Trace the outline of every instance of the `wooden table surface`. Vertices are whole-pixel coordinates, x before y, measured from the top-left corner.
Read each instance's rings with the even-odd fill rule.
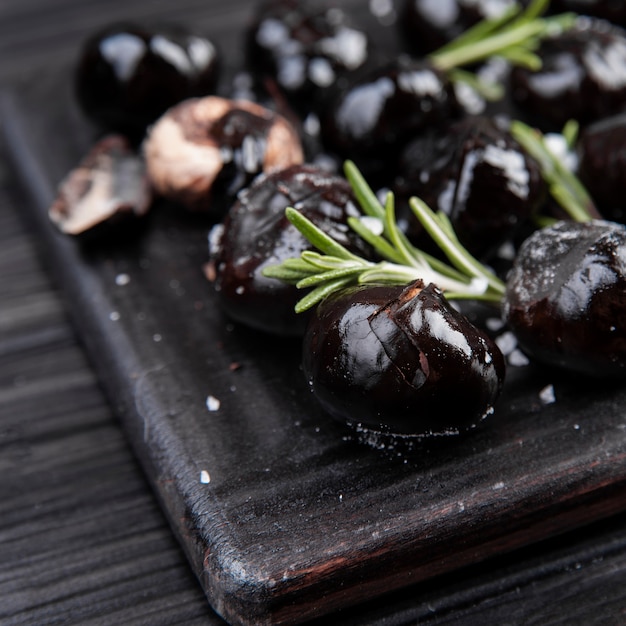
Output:
[[[209,607],[145,479],[115,415],[108,404],[68,318],[67,304],[46,267],[45,256],[23,209],[23,194],[12,177],[4,145],[0,145],[0,472],[0,624],[18,625],[71,624],[179,624],[216,625],[224,623]],[[624,514],[533,547],[465,569],[323,621],[327,624],[626,624],[626,518]],[[50,64],[70,62],[82,37],[100,24],[118,17],[171,17],[184,10],[202,22],[202,2],[190,0],[176,2],[127,0],[4,0],[0,2],[0,85],[10,84],[28,72],[46,71]],[[235,3],[244,13],[251,3],[240,0]]]

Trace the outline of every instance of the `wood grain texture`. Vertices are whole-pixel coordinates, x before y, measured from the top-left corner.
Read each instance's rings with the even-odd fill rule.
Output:
[[[25,200],[4,176],[0,198],[0,461],[5,478],[0,487],[0,624],[222,624],[209,609],[147,485],[67,319],[68,309],[39,262],[39,242],[18,218]],[[554,540],[428,581],[324,619],[318,623],[357,624],[529,624],[618,624],[624,622],[626,562],[626,518],[618,516]],[[14,3],[13,22],[0,20],[2,31],[14,37],[11,50],[23,50],[29,59],[45,64],[42,42],[51,42],[51,54],[69,55],[70,41],[66,35],[87,29],[92,18],[67,19],[78,4],[60,3],[71,8],[56,15],[48,3]],[[32,9],[53,22],[54,37],[41,25],[32,47],[15,35],[21,18]],[[142,13],[141,3],[129,4],[130,9]],[[30,63],[21,56],[22,70]],[[17,75],[14,67],[4,75]]]

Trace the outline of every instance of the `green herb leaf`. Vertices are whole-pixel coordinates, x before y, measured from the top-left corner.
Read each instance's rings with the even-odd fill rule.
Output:
[[[511,134],[524,149],[529,154],[538,162],[544,179],[548,185],[551,195],[573,220],[582,222],[601,217],[591,197],[576,175],[565,166],[562,162],[546,145],[544,136],[539,130],[532,128],[520,121],[512,121],[510,128]],[[568,143],[577,129],[571,125],[565,128],[569,135]]]

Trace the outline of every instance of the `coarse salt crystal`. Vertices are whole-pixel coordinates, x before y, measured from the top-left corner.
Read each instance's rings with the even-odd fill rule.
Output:
[[[556,400],[555,391],[553,385],[549,384],[542,389],[539,393],[540,400],[545,405],[554,403]]]
[[[200,474],[200,482],[203,484],[209,484],[211,479],[210,480],[210,475],[208,471],[204,470],[202,470]]]
[[[219,399],[211,395],[209,395],[206,400],[206,404],[207,408],[210,412],[215,412],[219,410],[221,403]]]
[[[120,273],[122,274],[118,274],[115,278],[115,281],[116,285],[120,286],[124,286],[130,283],[130,277],[129,275],[125,273]]]

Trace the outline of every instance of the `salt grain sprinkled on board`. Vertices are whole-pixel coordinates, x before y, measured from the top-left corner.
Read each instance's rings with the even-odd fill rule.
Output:
[[[549,384],[542,389],[539,393],[540,401],[545,405],[555,403],[556,399],[554,388],[552,384]]]
[[[211,395],[209,395],[206,400],[206,404],[207,408],[210,412],[215,412],[219,410],[221,403],[219,399]]]
[[[122,274],[118,274],[115,278],[115,281],[116,285],[120,286],[124,286],[128,284],[129,284],[130,280],[131,280],[129,275],[125,273],[120,273]]]
[[[109,319],[112,321],[119,321],[121,316],[120,316],[119,312],[115,311],[114,311],[109,314]]]
[[[208,471],[204,470],[202,470],[200,474],[200,482],[203,484],[209,484],[211,479],[210,480],[210,475]]]

